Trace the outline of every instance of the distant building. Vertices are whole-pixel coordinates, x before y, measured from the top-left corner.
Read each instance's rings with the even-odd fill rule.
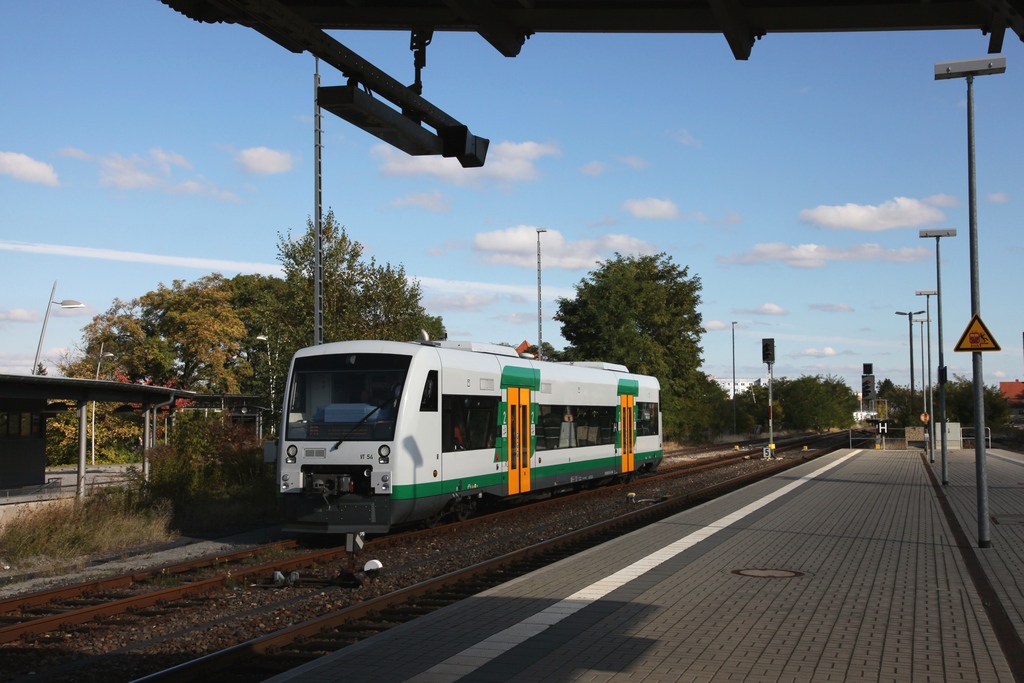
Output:
[[[760,378],[755,379],[745,378],[736,378],[735,385],[737,395],[743,395],[750,387],[763,385],[767,383]],[[728,395],[731,400],[732,398],[733,382],[732,378],[720,378],[709,374],[709,379],[716,381]]]
[[[1011,425],[1018,426],[1024,425],[1024,382],[1017,380],[1009,382],[1000,382],[1000,392],[1003,397],[1006,398],[1011,408]]]
[[[1007,382],[1000,382],[1000,392],[1003,397],[1016,408],[1024,408],[1024,382],[1017,380]]]

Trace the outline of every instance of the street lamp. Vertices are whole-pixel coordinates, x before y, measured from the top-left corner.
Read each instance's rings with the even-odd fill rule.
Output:
[[[31,373],[33,375],[38,374],[38,369],[43,342],[52,305],[56,304],[63,308],[83,308],[84,304],[75,300],[66,299],[58,302],[53,299],[58,281],[55,280],[47,306],[42,329]]]
[[[935,238],[936,246],[936,288],[938,333],[939,401],[940,436],[941,442],[941,479],[943,485],[948,485],[947,432],[945,382],[946,383],[946,368],[944,362],[943,329],[942,324],[941,272],[940,241],[942,237],[956,237],[956,229],[937,229],[935,230],[922,230],[918,233],[920,238]]]
[[[268,352],[268,362],[269,382],[271,413],[273,417],[276,406],[275,399],[275,393],[274,372],[273,361],[274,361],[269,339],[266,335],[258,335],[255,339],[267,342]],[[276,427],[272,419],[272,435],[276,434]]]
[[[91,464],[95,467],[95,453],[96,431],[95,423],[96,407],[96,400],[92,401],[91,428]],[[104,346],[104,342],[101,342],[100,352],[97,361],[97,367],[95,376],[95,380],[99,381],[100,373],[100,369],[103,358],[108,357],[114,357],[113,353],[103,351]]]
[[[916,295],[926,297],[926,318],[928,323],[927,328],[927,372],[927,394],[926,411],[929,415],[929,420],[927,425],[929,437],[929,459],[930,463],[934,463],[934,426],[935,422],[934,407],[934,398],[932,390],[932,371],[931,348],[931,326],[930,297],[937,294],[937,290],[917,290]]]
[[[541,287],[541,243],[540,234],[548,231],[542,228],[536,228],[537,236],[537,290],[538,312],[537,316],[538,330],[537,359],[541,361],[542,357],[541,345],[542,343],[542,320]]]
[[[732,331],[732,387],[733,421],[733,435],[735,436],[737,432],[737,420],[736,397],[736,381],[735,358],[735,327],[737,323],[736,321],[731,321]]]
[[[975,315],[980,318],[980,296],[974,130],[974,107],[973,80],[975,76],[1005,73],[1006,57],[1000,56],[936,63],[934,73],[935,80],[966,78],[967,84],[968,169],[969,229],[971,296],[972,320]],[[984,385],[983,380],[982,352],[973,351],[973,376],[976,474],[977,489],[978,543],[980,548],[991,547],[989,523],[988,498],[985,447]]]
[[[910,394],[908,403],[908,407],[912,412],[913,404],[914,382],[914,369],[913,346],[913,335],[912,330],[913,316],[926,312],[924,311],[918,311],[914,312],[896,312],[897,315],[904,315],[908,317],[909,340],[910,348],[909,356],[910,360]]]

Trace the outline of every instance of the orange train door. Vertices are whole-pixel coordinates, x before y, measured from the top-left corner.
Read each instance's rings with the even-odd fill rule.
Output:
[[[620,399],[620,414],[621,464],[623,473],[628,473],[634,471],[635,435],[635,397],[630,394],[621,394]]]
[[[532,452],[530,389],[508,387],[508,495],[531,491],[530,464]]]

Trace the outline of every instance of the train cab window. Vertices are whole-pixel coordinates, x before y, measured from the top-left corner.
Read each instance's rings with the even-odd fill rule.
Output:
[[[490,397],[455,395],[443,395],[441,401],[442,423],[442,452],[449,452],[493,448],[495,443],[498,397]]]
[[[421,412],[438,412],[438,370],[431,370],[428,374],[426,381],[425,381],[421,398],[420,409]]]
[[[296,358],[294,365],[288,401],[287,439],[332,440],[390,440],[394,438],[397,412],[411,359],[406,355],[368,354],[329,354]]]

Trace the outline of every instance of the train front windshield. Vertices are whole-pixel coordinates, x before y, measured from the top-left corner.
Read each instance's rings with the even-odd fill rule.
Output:
[[[409,356],[365,353],[309,356],[295,359],[289,394],[286,438],[290,440],[314,440],[346,441],[393,440],[395,432],[395,418],[411,360]]]

